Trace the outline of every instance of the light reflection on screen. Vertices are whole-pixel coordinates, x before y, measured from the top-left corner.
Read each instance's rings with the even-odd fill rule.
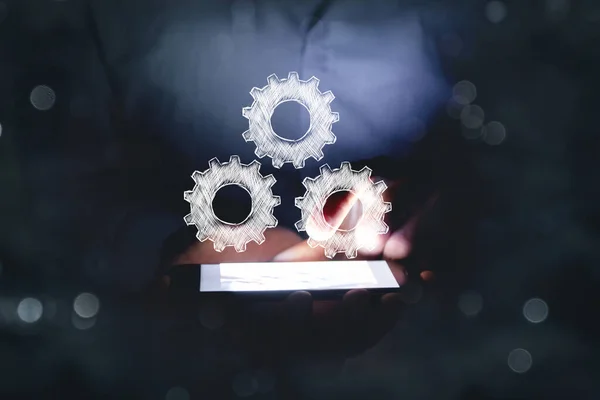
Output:
[[[265,263],[220,264],[221,290],[226,291],[312,290],[361,288],[373,286],[378,284],[367,261],[353,261],[349,262],[340,261],[336,262],[311,262],[279,263],[275,262]]]

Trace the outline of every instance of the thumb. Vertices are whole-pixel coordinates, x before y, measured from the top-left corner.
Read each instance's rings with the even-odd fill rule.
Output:
[[[351,228],[357,223],[360,216],[360,207],[358,203],[358,198],[350,192],[336,192],[330,196],[322,209],[315,209],[310,215],[306,223],[306,231],[310,237],[317,241],[322,241],[327,239],[337,231]],[[273,261],[287,262],[302,261],[312,261],[329,260],[325,255],[323,247],[317,245],[311,246],[308,241],[303,241],[287,249],[274,257]]]

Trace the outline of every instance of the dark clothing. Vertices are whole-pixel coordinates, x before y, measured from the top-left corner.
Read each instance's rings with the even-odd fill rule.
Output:
[[[243,141],[242,134],[248,127],[248,120],[242,117],[241,108],[252,105],[251,88],[265,86],[272,72],[284,79],[293,70],[303,79],[318,77],[321,91],[331,90],[336,97],[331,108],[341,116],[333,128],[337,142],[324,148],[325,158],[318,162],[309,158],[304,169],[296,170],[289,165],[275,171],[269,158],[262,158],[263,174],[274,173],[278,181],[273,191],[284,199],[275,212],[281,225],[291,229],[300,216],[292,198],[303,194],[302,177],[318,175],[318,167],[326,162],[335,168],[343,161],[357,161],[384,155],[402,158],[428,126],[434,113],[450,94],[434,48],[434,35],[426,30],[419,10],[404,8],[392,2],[276,1],[176,1],[96,1],[78,6],[55,5],[60,11],[71,11],[56,22],[56,35],[41,34],[40,27],[25,28],[28,41],[11,51],[30,65],[13,81],[22,101],[14,106],[17,116],[5,119],[5,141],[14,141],[25,183],[20,213],[11,216],[20,222],[20,234],[7,233],[8,252],[60,264],[65,254],[84,267],[78,272],[94,282],[125,290],[138,289],[154,275],[163,241],[181,227],[189,205],[183,201],[183,191],[193,188],[192,171],[207,169],[210,157],[225,161],[235,154],[247,163],[255,159],[255,143]],[[282,107],[274,117],[273,125],[283,136],[301,133],[299,127],[309,127],[308,114],[300,105],[296,108]],[[48,111],[37,111],[28,102],[27,92],[36,84],[46,84],[56,92],[56,105]],[[17,7],[25,19],[36,20],[31,11]],[[27,139],[16,133],[27,131]]]

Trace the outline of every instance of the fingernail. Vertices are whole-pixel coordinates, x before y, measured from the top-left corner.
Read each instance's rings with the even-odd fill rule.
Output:
[[[286,300],[286,307],[287,311],[296,315],[302,315],[310,313],[312,310],[312,297],[310,293],[305,291],[298,291],[289,295]]]

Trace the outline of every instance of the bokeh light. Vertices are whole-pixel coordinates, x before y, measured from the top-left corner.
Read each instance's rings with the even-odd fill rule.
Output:
[[[38,299],[29,297],[24,299],[20,301],[17,307],[17,315],[23,322],[28,323],[34,323],[38,321],[42,316],[43,312],[43,305]]]
[[[72,323],[75,328],[79,330],[87,330],[92,328],[96,323],[96,318],[83,318],[79,316],[75,313],[72,313],[71,320]]]
[[[505,4],[501,1],[491,1],[486,4],[485,11],[486,18],[491,22],[496,24],[502,22],[506,18],[507,14],[507,9]]]
[[[270,372],[266,370],[260,370],[255,373],[255,378],[258,385],[258,391],[261,393],[267,393],[273,390],[275,385],[275,379],[274,375]]]
[[[190,395],[188,391],[184,388],[180,386],[175,386],[177,387],[172,387],[167,393],[165,397],[165,400],[190,400]]]
[[[30,101],[33,107],[41,111],[47,111],[51,109],[54,105],[56,100],[56,95],[53,89],[45,85],[39,85],[34,88],[31,92],[30,97]]]
[[[447,103],[446,107],[446,111],[448,115],[452,118],[457,120],[461,118],[461,113],[464,107],[464,105],[457,103],[454,99],[450,99]]]
[[[503,124],[496,121],[492,121],[484,126],[482,133],[483,135],[483,140],[486,144],[491,145],[499,145],[505,140],[506,136],[506,130]]]
[[[546,320],[549,313],[549,309],[547,303],[543,300],[538,298],[534,298],[529,300],[524,304],[523,309],[523,315],[529,322],[534,323],[540,323]]]
[[[480,106],[474,105],[466,105],[462,110],[460,114],[460,118],[462,123],[466,128],[471,129],[476,129],[481,128],[483,124],[485,119],[485,114],[483,110]]]
[[[75,299],[73,304],[73,308],[75,312],[79,317],[84,318],[91,318],[95,316],[98,312],[100,307],[100,303],[98,298],[94,295],[90,293],[80,293]]]
[[[471,103],[476,99],[477,95],[477,91],[476,87],[471,81],[463,80],[454,85],[453,90],[453,100],[457,103],[461,105],[467,105]]]
[[[468,292],[464,293],[459,297],[458,306],[462,313],[469,317],[473,317],[479,314],[483,307],[483,300],[482,296],[478,293],[473,291]]]
[[[525,373],[531,368],[532,364],[532,356],[527,350],[520,348],[512,350],[509,354],[508,359],[508,364],[511,370],[517,373]]]

